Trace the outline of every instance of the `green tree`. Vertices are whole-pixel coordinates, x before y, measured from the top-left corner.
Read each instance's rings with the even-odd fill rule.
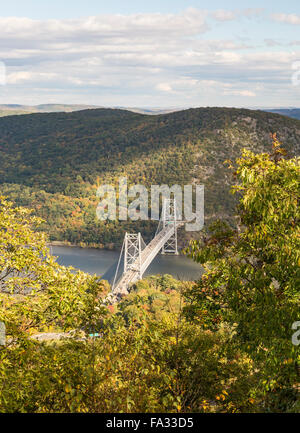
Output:
[[[187,254],[205,267],[206,271],[198,285],[186,294],[192,303],[185,311],[189,317],[196,320],[205,306],[207,310],[206,323],[212,329],[218,329],[219,323],[235,324],[237,334],[236,343],[255,361],[258,374],[258,384],[252,395],[256,400],[258,411],[299,411],[298,391],[299,387],[299,348],[292,344],[292,324],[299,319],[299,257],[299,158],[283,159],[285,153],[274,133],[272,154],[256,154],[245,150],[236,167],[229,163],[235,171],[237,182],[233,192],[240,194],[239,208],[239,223],[236,230],[232,230],[224,223],[216,223],[210,229],[210,233],[201,241],[193,241],[187,250]]]
[[[14,206],[4,198],[0,196],[0,319],[6,326],[6,346],[0,346],[0,411],[10,412],[21,411],[42,411],[46,400],[50,400],[46,406],[50,411],[55,409],[70,410],[76,399],[69,402],[64,398],[60,398],[59,389],[68,385],[68,381],[76,381],[83,365],[92,365],[94,357],[93,345],[88,345],[88,334],[98,326],[106,312],[102,298],[106,291],[105,283],[93,276],[58,265],[47,247],[45,234],[36,231],[42,220],[32,216],[29,210]],[[33,338],[35,334],[48,332],[73,332],[60,345],[49,343],[41,343]],[[90,400],[91,394],[92,373],[84,384],[91,390],[86,394]],[[78,362],[70,365],[72,358]],[[60,361],[54,362],[55,357]]]

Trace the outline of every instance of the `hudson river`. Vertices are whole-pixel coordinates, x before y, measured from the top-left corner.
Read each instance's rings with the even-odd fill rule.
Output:
[[[53,255],[58,257],[57,261],[62,265],[67,266],[72,266],[83,271],[101,276],[111,281],[113,277],[117,262],[119,258],[119,252],[87,248],[56,246],[52,246],[51,249]],[[170,255],[166,256],[159,254],[153,261],[143,276],[161,274],[169,274],[178,279],[185,280],[194,280],[200,277],[202,273],[201,266],[184,256],[174,256]]]

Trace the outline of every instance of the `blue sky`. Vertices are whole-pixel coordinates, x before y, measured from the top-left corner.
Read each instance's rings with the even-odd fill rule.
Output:
[[[189,7],[200,9],[214,10],[218,9],[231,10],[245,8],[264,8],[274,12],[296,13],[300,14],[300,2],[297,0],[289,0],[284,2],[281,0],[254,0],[250,1],[232,0],[212,0],[208,1],[194,0],[153,0],[149,1],[141,0],[111,0],[107,1],[99,0],[53,0],[49,1],[41,0],[11,0],[1,5],[1,16],[24,16],[36,19],[46,19],[55,18],[59,19],[68,18],[78,18],[84,16],[104,14],[123,14],[161,12],[162,13],[177,13]]]
[[[161,0],[143,1],[55,0],[49,1],[33,0],[11,1],[1,5],[0,16],[1,37],[0,46],[0,103],[17,103],[31,105],[41,103],[75,103],[108,106],[178,107],[201,106],[230,106],[261,107],[300,106],[300,79],[300,2],[295,0],[285,1],[203,1]]]

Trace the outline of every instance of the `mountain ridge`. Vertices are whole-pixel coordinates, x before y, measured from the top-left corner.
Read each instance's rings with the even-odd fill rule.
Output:
[[[0,104],[0,117],[4,117],[14,115],[20,115],[40,113],[64,112],[83,111],[87,109],[97,109],[101,108],[114,109],[118,109],[125,110],[137,113],[150,115],[163,114],[183,110],[183,108],[154,108],[132,107],[124,107],[120,106],[106,107],[97,105],[79,104],[40,104],[36,105],[8,104]]]
[[[183,111],[189,109],[189,107],[168,107],[164,108],[158,107],[132,107],[120,106],[106,107],[97,105],[79,104],[40,104],[36,105],[8,104],[0,104],[0,117],[12,115],[18,115],[40,113],[65,112],[82,111],[88,109],[97,109],[101,108],[106,109],[118,109],[141,114],[153,115],[166,114],[178,111]],[[262,108],[260,107],[254,108],[248,107],[252,111],[260,110],[259,111],[271,112],[293,118],[300,119],[300,108]],[[201,107],[205,109],[210,107]]]

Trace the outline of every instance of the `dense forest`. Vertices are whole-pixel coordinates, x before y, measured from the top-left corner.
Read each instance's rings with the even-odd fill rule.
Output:
[[[47,249],[47,236],[40,229],[40,220],[26,208],[16,206],[0,196],[0,322],[5,326],[6,334],[0,343],[0,412],[18,413],[23,412],[107,412],[244,413],[299,413],[300,358],[299,353],[299,260],[299,158],[283,158],[286,152],[273,134],[273,152],[258,154],[245,149],[239,160],[227,161],[235,179],[233,191],[240,198],[234,228],[223,221],[214,221],[203,240],[193,240],[184,252],[206,270],[199,281],[185,283],[166,275],[146,278],[130,288],[130,294],[112,305],[107,301],[108,283],[96,277],[58,265]]]
[[[128,176],[128,184],[141,183],[148,187],[153,184],[180,184],[201,183],[205,185],[205,211],[207,223],[218,216],[231,222],[236,199],[230,192],[232,181],[224,161],[240,156],[242,147],[258,152],[270,148],[270,134],[276,130],[280,139],[284,141],[289,157],[299,153],[300,133],[300,121],[275,114],[251,110],[227,108],[199,108],[153,116],[144,115],[123,110],[95,109],[66,113],[47,113],[4,117],[0,119],[0,191],[19,205],[34,208],[36,214],[46,221],[43,226],[52,241],[66,241],[74,244],[113,248],[119,247],[125,231],[141,230],[145,241],[149,240],[156,228],[153,222],[122,222],[114,221],[100,222],[96,220],[97,186],[104,184],[117,184],[119,176]],[[188,238],[182,235],[182,244]]]

